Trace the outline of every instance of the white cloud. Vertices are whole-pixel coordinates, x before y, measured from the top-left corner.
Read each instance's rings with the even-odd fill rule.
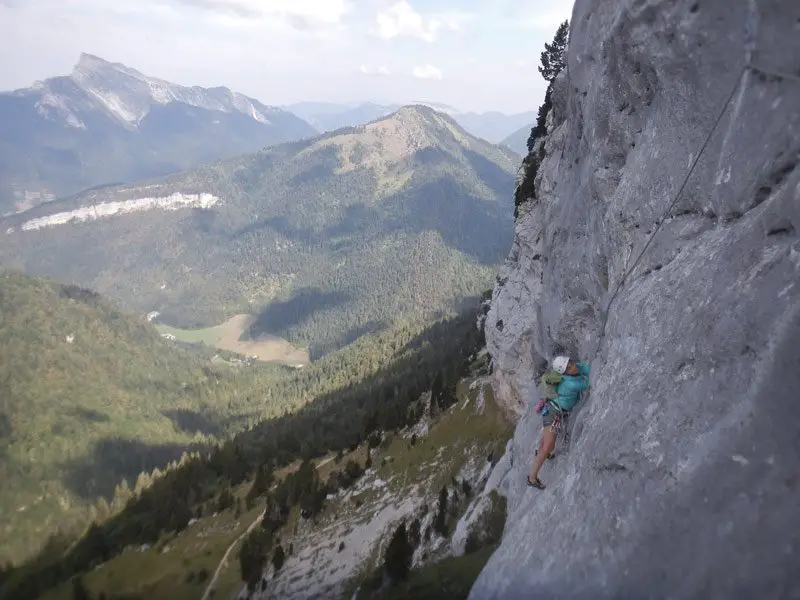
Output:
[[[319,0],[0,0],[0,48],[15,48],[15,61],[0,60],[0,90],[27,87],[35,80],[69,73],[82,51],[133,67],[144,73],[184,85],[225,86],[270,104],[284,104],[304,100],[326,100],[337,102],[372,100],[385,104],[401,104],[420,97],[456,105],[460,110],[521,112],[539,106],[546,84],[535,70],[544,43],[551,40],[558,22],[570,16],[571,0]],[[441,73],[446,73],[447,85],[435,84]],[[515,66],[516,59],[528,59],[529,65]],[[371,75],[362,74],[358,68],[364,64]],[[384,21],[375,21],[380,12]]]
[[[535,10],[519,15],[514,20],[512,24],[517,27],[530,30],[538,30],[550,33],[551,37],[562,22],[569,19],[569,14],[565,14],[564,7],[552,6],[543,9]]]
[[[442,22],[434,18],[426,19],[419,13],[405,0],[402,0],[377,15],[377,28],[374,33],[379,37],[388,40],[402,36],[416,37],[430,43],[436,40],[438,30],[442,27]]]
[[[427,65],[415,67],[412,72],[413,76],[419,79],[436,80],[440,80],[444,77],[441,69],[429,64],[425,64]]]
[[[389,69],[385,66],[381,65],[374,69],[365,65],[361,65],[360,69],[359,69],[362,74],[369,76],[388,76],[390,73]]]
[[[287,18],[293,22],[307,22],[338,23],[352,8],[349,0],[159,0],[163,3],[170,4],[179,4],[215,12],[228,14],[242,18],[269,17]]]

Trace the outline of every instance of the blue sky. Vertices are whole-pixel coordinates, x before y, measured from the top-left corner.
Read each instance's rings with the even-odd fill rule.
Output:
[[[0,90],[28,87],[35,80],[69,72],[82,51],[133,67],[147,74],[187,85],[225,85],[269,104],[284,104],[301,100],[407,102],[418,100],[444,102],[462,110],[519,112],[538,108],[545,86],[535,67],[544,42],[551,39],[558,23],[571,16],[572,0],[50,0],[0,0]]]

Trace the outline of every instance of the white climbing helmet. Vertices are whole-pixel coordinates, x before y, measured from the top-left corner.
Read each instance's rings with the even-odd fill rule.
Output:
[[[553,369],[560,374],[564,374],[568,365],[570,358],[565,356],[559,356],[553,359],[552,365]]]

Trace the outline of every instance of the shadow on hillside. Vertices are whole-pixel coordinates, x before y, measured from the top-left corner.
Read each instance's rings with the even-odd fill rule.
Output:
[[[239,229],[232,234],[233,239],[267,230],[272,230],[291,240],[306,244],[330,241],[334,245],[341,245],[341,241],[335,239],[363,233],[367,229],[380,221],[380,216],[376,208],[360,204],[355,204],[344,207],[344,212],[337,222],[321,231],[315,233],[311,228],[294,226],[285,216],[270,217],[263,219]]]
[[[13,427],[10,418],[5,414],[0,414],[0,440],[6,438],[10,438],[13,432]]]
[[[7,448],[10,443],[10,439],[13,432],[13,428],[9,417],[3,414],[0,414],[0,459],[5,461],[8,453]]]
[[[340,346],[345,346],[355,341],[364,335],[375,333],[386,330],[388,327],[388,322],[373,320],[350,329],[341,336],[338,342]]]
[[[338,238],[362,234],[380,222],[380,215],[378,210],[374,207],[363,204],[354,204],[345,207],[344,213],[337,223],[325,229],[320,236],[321,239],[326,240],[335,245]]]
[[[255,339],[263,333],[267,333],[284,337],[289,329],[306,321],[316,312],[325,310],[344,305],[353,298],[350,294],[339,291],[326,292],[316,288],[302,288],[288,299],[273,301],[260,312],[245,335],[249,339]]]
[[[279,216],[266,218],[250,224],[234,232],[231,236],[234,239],[259,232],[263,230],[273,230],[292,240],[308,243],[312,240],[312,230],[309,228],[300,228],[293,226],[285,216]]]
[[[509,210],[513,211],[511,204],[511,199],[514,193],[515,181],[515,176],[506,172],[495,163],[489,160],[484,156],[473,151],[464,149],[464,155],[481,180],[498,196],[508,198]]]
[[[318,360],[329,353],[342,348],[354,342],[359,338],[365,335],[376,333],[386,330],[389,326],[388,322],[373,320],[352,328],[328,342],[316,344],[310,348],[310,357],[312,361]]]
[[[335,175],[335,170],[338,166],[338,159],[334,158],[335,162],[330,164],[322,163],[315,164],[291,177],[288,182],[289,186],[294,187],[299,187],[305,185],[314,185],[312,184],[322,185],[327,180]]]
[[[75,407],[68,412],[68,415],[72,416],[84,422],[99,423],[111,421],[108,415],[95,410],[82,407]]]
[[[220,423],[199,412],[185,409],[174,409],[176,410],[163,411],[162,414],[171,420],[174,426],[181,431],[188,434],[200,433],[211,436],[220,436],[225,433],[224,428]]]
[[[218,211],[208,208],[191,208],[191,223],[190,230],[198,230],[207,234],[218,234],[224,230],[219,225],[220,220]]]
[[[169,462],[180,459],[182,453],[205,449],[203,445],[197,444],[189,446],[178,444],[165,444],[149,445],[136,440],[119,438],[109,438],[96,443],[88,456],[70,461],[62,465],[62,485],[71,492],[91,502],[99,496],[112,499],[116,485],[125,477],[132,489],[139,473],[151,473],[156,467],[164,468]]]
[[[404,229],[417,233],[428,230],[437,231],[446,245],[467,255],[484,265],[495,265],[502,261],[511,246],[513,235],[513,225],[511,210],[506,214],[498,203],[479,198],[469,191],[451,175],[446,175],[435,181],[412,187],[389,199],[397,210],[391,228],[400,230]],[[507,174],[508,181],[514,180]]]
[[[433,166],[447,163],[451,158],[449,154],[439,147],[432,146],[415,151],[413,158],[414,164],[429,166]]]

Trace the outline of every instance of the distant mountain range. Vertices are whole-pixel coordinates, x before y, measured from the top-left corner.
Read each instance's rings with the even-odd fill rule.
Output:
[[[503,145],[511,149],[518,154],[525,157],[528,153],[527,143],[535,123],[531,122],[523,126],[519,129],[500,142]]]
[[[281,108],[269,106],[224,87],[186,87],[148,76],[127,66],[83,53],[71,74],[39,81],[29,88],[0,93],[0,215],[25,210],[39,204],[96,187],[119,184],[165,175],[213,161],[248,153],[276,144],[308,138],[320,133],[370,123],[398,111],[400,104],[302,102]],[[445,104],[420,103],[450,116],[471,134],[496,144],[534,118],[532,112],[508,115],[499,112],[463,113]]]
[[[363,103],[341,104],[318,102],[302,102],[285,106],[283,108],[303,119],[314,127],[320,132],[329,132],[345,127],[349,127],[366,124],[370,122],[388,116],[402,107],[398,104],[384,105],[367,102]]]
[[[266,105],[225,88],[185,87],[147,76],[122,64],[112,63],[84,53],[71,74],[38,82],[29,88],[0,94],[0,214],[30,207],[42,201],[74,193],[95,186],[130,181],[166,174],[210,161],[254,151],[268,145],[310,137],[317,133],[309,124],[287,111]]]
[[[139,184],[102,189],[44,205],[0,220],[0,264],[89,286],[144,314],[157,310],[166,323],[183,327],[214,325],[238,313],[258,313],[251,334],[273,333],[310,346],[314,358],[401,318],[426,318],[452,309],[465,297],[479,293],[490,285],[495,269],[507,252],[512,238],[512,191],[519,158],[512,152],[470,135],[451,118],[424,106],[405,107],[383,119],[304,141],[275,146],[259,152]]]
[[[384,105],[373,103],[359,103],[343,104],[312,102],[303,102],[282,107],[305,120],[320,131],[330,131],[343,127],[364,124],[391,114],[400,108],[399,104]],[[418,102],[417,104],[426,106],[448,115],[471,134],[493,143],[499,143],[511,134],[535,120],[536,112],[528,112],[510,115],[495,111],[483,113],[468,112],[464,113],[453,107],[439,103]]]

